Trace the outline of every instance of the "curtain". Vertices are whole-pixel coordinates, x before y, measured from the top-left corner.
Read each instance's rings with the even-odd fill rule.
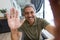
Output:
[[[44,0],[31,0],[31,3],[35,5],[36,11],[37,13],[41,8]]]

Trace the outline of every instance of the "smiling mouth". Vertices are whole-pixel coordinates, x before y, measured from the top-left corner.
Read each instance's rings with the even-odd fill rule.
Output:
[[[33,19],[35,17],[28,17],[28,19]]]

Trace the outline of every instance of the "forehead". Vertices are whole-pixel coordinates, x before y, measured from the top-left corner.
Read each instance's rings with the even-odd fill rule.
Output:
[[[34,11],[34,8],[32,7],[27,7],[23,10],[26,12],[27,11]]]

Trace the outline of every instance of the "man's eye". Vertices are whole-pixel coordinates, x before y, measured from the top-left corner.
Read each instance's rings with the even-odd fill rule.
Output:
[[[25,14],[28,14],[30,12],[25,12]]]

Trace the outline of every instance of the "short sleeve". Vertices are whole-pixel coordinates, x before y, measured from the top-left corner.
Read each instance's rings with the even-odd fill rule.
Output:
[[[25,34],[23,30],[22,31],[22,27],[18,28],[18,31],[23,33],[22,34],[21,40],[24,40]]]
[[[42,29],[46,27],[46,26],[50,24],[46,21],[47,20],[41,19],[41,23]]]
[[[22,26],[17,29],[19,30],[17,31],[22,32],[24,27],[24,23],[21,25]]]

